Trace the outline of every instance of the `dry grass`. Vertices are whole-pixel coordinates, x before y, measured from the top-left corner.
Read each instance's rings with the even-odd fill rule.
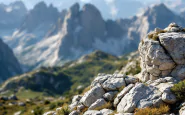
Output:
[[[59,111],[58,111],[56,115],[69,115],[71,111],[70,110],[67,104],[65,104],[61,107],[63,108]]]
[[[118,89],[119,92],[123,90],[125,87],[126,86],[123,86]]]
[[[81,111],[81,115],[83,115],[83,113],[85,113],[88,109],[88,107],[86,107]]]
[[[155,41],[159,41],[159,36],[157,36],[161,33],[165,33],[166,31],[165,30],[161,30],[161,31],[148,34],[148,38],[154,40]]]
[[[109,109],[113,108],[112,107],[112,106],[111,102],[109,102],[104,105],[100,107],[94,109],[96,110]]]
[[[169,112],[170,108],[166,105],[162,105],[158,108],[152,108],[150,107],[141,109],[137,109],[135,110],[135,114],[133,115],[158,115],[167,114]]]

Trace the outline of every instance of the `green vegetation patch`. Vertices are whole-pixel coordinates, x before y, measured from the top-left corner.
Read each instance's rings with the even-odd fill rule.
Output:
[[[171,89],[171,91],[177,96],[175,97],[181,101],[185,101],[185,80],[183,81],[182,81],[174,85]]]

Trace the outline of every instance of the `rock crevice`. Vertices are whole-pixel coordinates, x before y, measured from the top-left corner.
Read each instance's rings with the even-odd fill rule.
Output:
[[[156,30],[150,33],[149,33],[148,37],[141,42],[139,46],[139,50],[141,59],[141,65],[142,71],[141,75],[139,75],[140,80],[143,81],[154,80],[163,77],[172,76],[179,80],[181,80],[185,78],[185,67],[184,69],[185,64],[184,53],[185,37],[185,32],[181,27],[174,23],[171,23],[168,27],[163,30],[159,29],[154,29]]]

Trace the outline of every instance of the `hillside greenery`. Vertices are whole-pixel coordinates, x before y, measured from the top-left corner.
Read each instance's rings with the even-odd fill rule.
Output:
[[[27,73],[23,74],[23,75],[11,78],[4,83],[3,83],[1,88],[5,91],[0,93],[0,97],[3,96],[11,96],[9,95],[14,94],[19,98],[18,102],[21,101],[26,103],[25,107],[15,105],[9,106],[9,101],[3,102],[3,106],[0,107],[0,114],[4,114],[7,115],[12,114],[20,110],[22,115],[41,115],[45,112],[67,105],[71,103],[71,99],[74,95],[78,94],[82,94],[87,89],[91,82],[98,73],[104,73],[111,74],[118,70],[120,71],[128,62],[128,55],[123,56],[118,58],[118,57],[99,51],[96,51],[88,55],[81,57],[79,60],[67,63],[61,67],[41,67],[40,69]],[[67,108],[61,111],[63,113],[69,113]],[[52,98],[52,100],[48,100],[48,98]],[[26,100],[32,100],[29,102]]]
[[[8,96],[14,93],[22,98],[32,98],[45,96],[61,96],[70,97],[75,94],[80,94],[85,88],[89,86],[91,82],[98,73],[113,73],[117,70],[119,70],[127,63],[127,59],[125,55],[121,58],[99,51],[96,51],[92,53],[83,57],[76,61],[70,62],[61,67],[41,67],[40,69],[15,77],[8,79],[3,85],[2,83],[2,87],[6,92],[2,94],[2,92],[0,95],[6,95]]]

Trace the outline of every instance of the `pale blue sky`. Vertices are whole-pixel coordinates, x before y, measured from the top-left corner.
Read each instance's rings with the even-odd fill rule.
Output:
[[[21,0],[22,1],[23,1],[28,9],[32,9],[35,4],[41,1],[43,1],[48,4],[48,5],[52,3],[55,6],[60,10],[64,9],[68,9],[70,6],[76,2],[81,2],[81,4],[85,3],[86,2],[90,2],[95,5],[96,5],[98,9],[102,12],[104,17],[106,18],[112,16],[113,19],[121,18],[125,18],[126,17],[135,15],[136,13],[140,11],[140,7],[141,8],[148,6],[149,4],[163,2],[165,1],[165,3],[171,2],[170,5],[182,4],[181,3],[183,2],[181,1],[185,1],[185,0]],[[0,0],[0,3],[8,4],[15,1],[19,1],[17,0]],[[130,2],[129,6],[124,3],[129,1]],[[109,11],[105,11],[107,10],[107,7]],[[133,2],[133,1],[137,1],[138,2]],[[121,8],[121,12],[120,10],[119,8]],[[116,3],[117,1],[117,5]],[[129,9],[129,13],[128,11]]]
[[[24,1],[24,2],[29,9],[33,7],[34,5],[40,1],[43,1],[47,3],[48,4],[52,3],[52,5],[53,3],[55,7],[56,6],[60,8],[60,7],[64,7],[67,5],[63,6],[64,2],[65,4],[69,4],[69,5],[74,3],[75,2],[80,1],[85,2],[94,1],[92,0],[22,0],[20,1]],[[161,1],[159,0],[131,0],[134,1],[139,1],[143,3],[147,3],[155,1]],[[0,0],[0,3],[8,4],[12,2],[16,1],[18,0]],[[101,0],[104,1],[118,1],[116,0]],[[119,0],[122,1],[126,1],[124,0]]]

